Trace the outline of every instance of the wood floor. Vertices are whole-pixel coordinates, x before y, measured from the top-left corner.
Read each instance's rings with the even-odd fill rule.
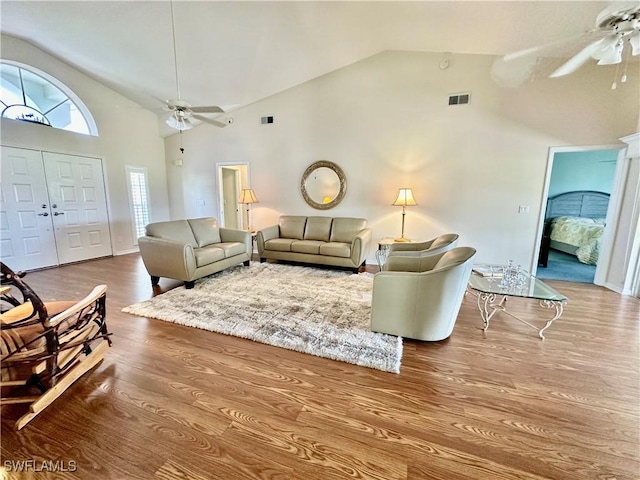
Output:
[[[640,479],[639,344],[640,301],[593,285],[547,282],[570,299],[561,318],[545,332],[547,340],[541,341],[534,330],[500,313],[483,333],[474,296],[466,297],[451,339],[436,344],[405,340],[401,373],[397,375],[307,355],[236,338],[121,313],[120,308],[153,295],[152,287],[137,253],[31,273],[25,278],[45,300],[82,298],[95,284],[108,283],[108,320],[114,343],[102,363],[83,377],[19,433],[12,428],[23,407],[3,407],[2,418],[0,478],[125,479],[304,479],[440,479],[444,480],[537,479]],[[510,300],[510,309],[540,319],[551,313],[526,300]],[[18,461],[31,461],[27,472],[13,472]],[[179,284],[162,278],[160,287],[165,290]],[[46,473],[52,463],[67,472]]]

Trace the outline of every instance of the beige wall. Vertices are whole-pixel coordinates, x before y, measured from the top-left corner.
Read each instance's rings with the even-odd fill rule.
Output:
[[[21,147],[47,151],[100,157],[103,161],[107,186],[112,243],[116,254],[134,250],[125,169],[126,165],[146,167],[149,175],[149,188],[152,206],[151,217],[156,221],[169,219],[169,214],[164,143],[158,132],[158,122],[155,114],[144,109],[64,63],[23,41],[3,35],[1,39],[1,59],[16,61],[34,67],[51,75],[67,86],[84,102],[91,112],[97,125],[99,136],[95,137],[77,134],[47,127],[9,120],[1,120],[1,145]]]
[[[585,66],[579,73],[558,79],[542,79],[515,90],[496,87],[489,76],[492,57],[475,55],[451,55],[449,69],[439,70],[440,54],[410,52],[384,52],[229,114],[235,122],[224,130],[206,124],[184,133],[185,159],[183,167],[172,165],[179,148],[178,134],[165,139],[172,217],[217,215],[218,208],[215,193],[215,162],[250,162],[251,184],[261,202],[253,206],[253,226],[258,229],[275,223],[280,214],[356,216],[367,217],[375,238],[400,235],[401,208],[391,206],[399,187],[411,187],[419,205],[407,208],[406,236],[425,240],[443,232],[459,232],[463,243],[478,248],[478,261],[503,262],[510,258],[530,268],[533,258],[550,146],[589,145],[624,145],[617,139],[637,131],[639,94],[637,69],[630,69],[628,83],[610,90],[614,68]],[[317,211],[306,205],[299,191],[300,178],[308,164],[321,159],[336,162],[346,172],[348,192],[340,206],[328,211]],[[447,107],[448,93],[471,92],[471,103],[466,106]],[[260,116],[274,115],[274,125],[260,125]],[[518,205],[530,206],[530,214],[518,214]],[[205,207],[195,205],[198,198],[206,199]]]

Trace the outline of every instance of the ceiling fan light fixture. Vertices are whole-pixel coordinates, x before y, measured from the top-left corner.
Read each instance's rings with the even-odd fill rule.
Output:
[[[622,62],[623,45],[623,41],[619,41],[611,48],[607,48],[604,53],[600,58],[598,62],[597,61],[598,65],[608,65],[617,64]]]
[[[193,124],[189,120],[188,118],[184,118],[183,116],[179,116],[173,113],[165,122],[169,127],[182,131],[187,130],[193,128]]]
[[[640,30],[636,30],[629,38],[629,42],[632,48],[632,56],[636,56],[640,54]]]

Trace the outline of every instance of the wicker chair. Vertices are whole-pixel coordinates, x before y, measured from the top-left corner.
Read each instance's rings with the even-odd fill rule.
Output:
[[[111,345],[106,323],[106,285],[96,286],[90,294],[80,301],[44,302],[21,278],[23,274],[13,272],[8,266],[0,262],[2,291],[0,295],[1,309],[0,319],[1,405],[29,403],[29,411],[16,421],[16,428],[21,429],[65,391],[73,382],[102,360],[106,348]]]

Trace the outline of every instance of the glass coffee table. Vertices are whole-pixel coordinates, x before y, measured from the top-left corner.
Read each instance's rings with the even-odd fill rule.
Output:
[[[475,265],[469,280],[469,288],[475,292],[481,317],[484,323],[484,332],[488,329],[491,318],[498,312],[502,312],[538,331],[539,338],[544,339],[543,332],[557,319],[562,315],[564,306],[568,299],[526,271],[520,271],[517,281],[504,281],[504,273],[499,273],[505,268],[502,266],[482,264],[484,265]],[[518,297],[538,300],[541,307],[555,312],[554,316],[541,328],[534,325],[508,311],[506,305],[508,297]],[[477,271],[485,272],[483,276],[475,271]]]

